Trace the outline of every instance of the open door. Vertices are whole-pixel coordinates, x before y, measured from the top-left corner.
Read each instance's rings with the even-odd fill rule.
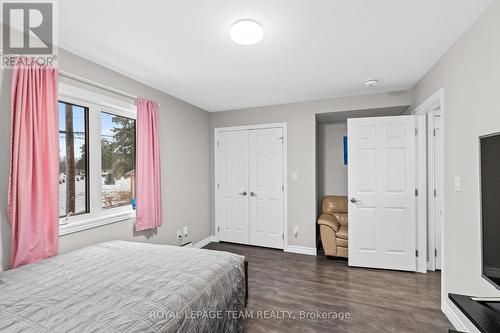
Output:
[[[349,241],[349,266],[416,271],[416,226],[415,197],[416,193],[415,178],[415,133],[416,123],[415,116],[384,117],[348,119],[348,173],[349,219],[348,237]]]

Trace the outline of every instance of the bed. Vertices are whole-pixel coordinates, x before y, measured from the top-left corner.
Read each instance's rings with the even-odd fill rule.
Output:
[[[231,253],[190,248],[119,241],[112,241],[94,245],[0,274],[0,332],[194,332],[243,332],[242,314],[244,310],[247,290],[244,257]]]

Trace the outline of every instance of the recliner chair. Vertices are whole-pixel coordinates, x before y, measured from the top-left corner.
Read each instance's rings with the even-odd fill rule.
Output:
[[[328,256],[342,257],[347,258],[348,256],[348,202],[346,196],[324,196],[322,203],[322,213],[318,219],[317,223],[320,225],[320,231],[321,239],[325,253]]]

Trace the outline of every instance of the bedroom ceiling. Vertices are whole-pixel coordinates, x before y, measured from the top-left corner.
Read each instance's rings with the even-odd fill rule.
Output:
[[[329,124],[346,123],[347,119],[354,118],[374,117],[391,116],[395,116],[403,114],[407,110],[409,106],[398,106],[394,107],[369,109],[335,112],[321,113],[316,114],[316,119],[318,124]]]
[[[251,1],[233,0],[204,1],[200,0],[156,1],[108,0],[59,0],[59,42],[61,47],[209,111],[216,111],[344,96],[410,89],[494,0],[255,0]],[[256,45],[239,45],[230,40],[229,29],[234,22],[246,18],[258,21],[264,27],[264,39]],[[364,81],[374,78],[379,80],[379,86],[369,89],[364,87]]]

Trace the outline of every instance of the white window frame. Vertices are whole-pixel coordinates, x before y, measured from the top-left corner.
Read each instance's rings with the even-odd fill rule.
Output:
[[[59,100],[88,108],[88,143],[87,151],[89,162],[88,178],[89,184],[89,212],[67,217],[60,218],[59,225],[59,235],[61,236],[110,224],[135,219],[136,215],[130,204],[122,207],[103,209],[102,205],[101,153],[101,112],[111,113],[112,114],[129,118],[136,120],[136,108],[135,104],[117,99],[85,89],[63,83],[59,83]]]

